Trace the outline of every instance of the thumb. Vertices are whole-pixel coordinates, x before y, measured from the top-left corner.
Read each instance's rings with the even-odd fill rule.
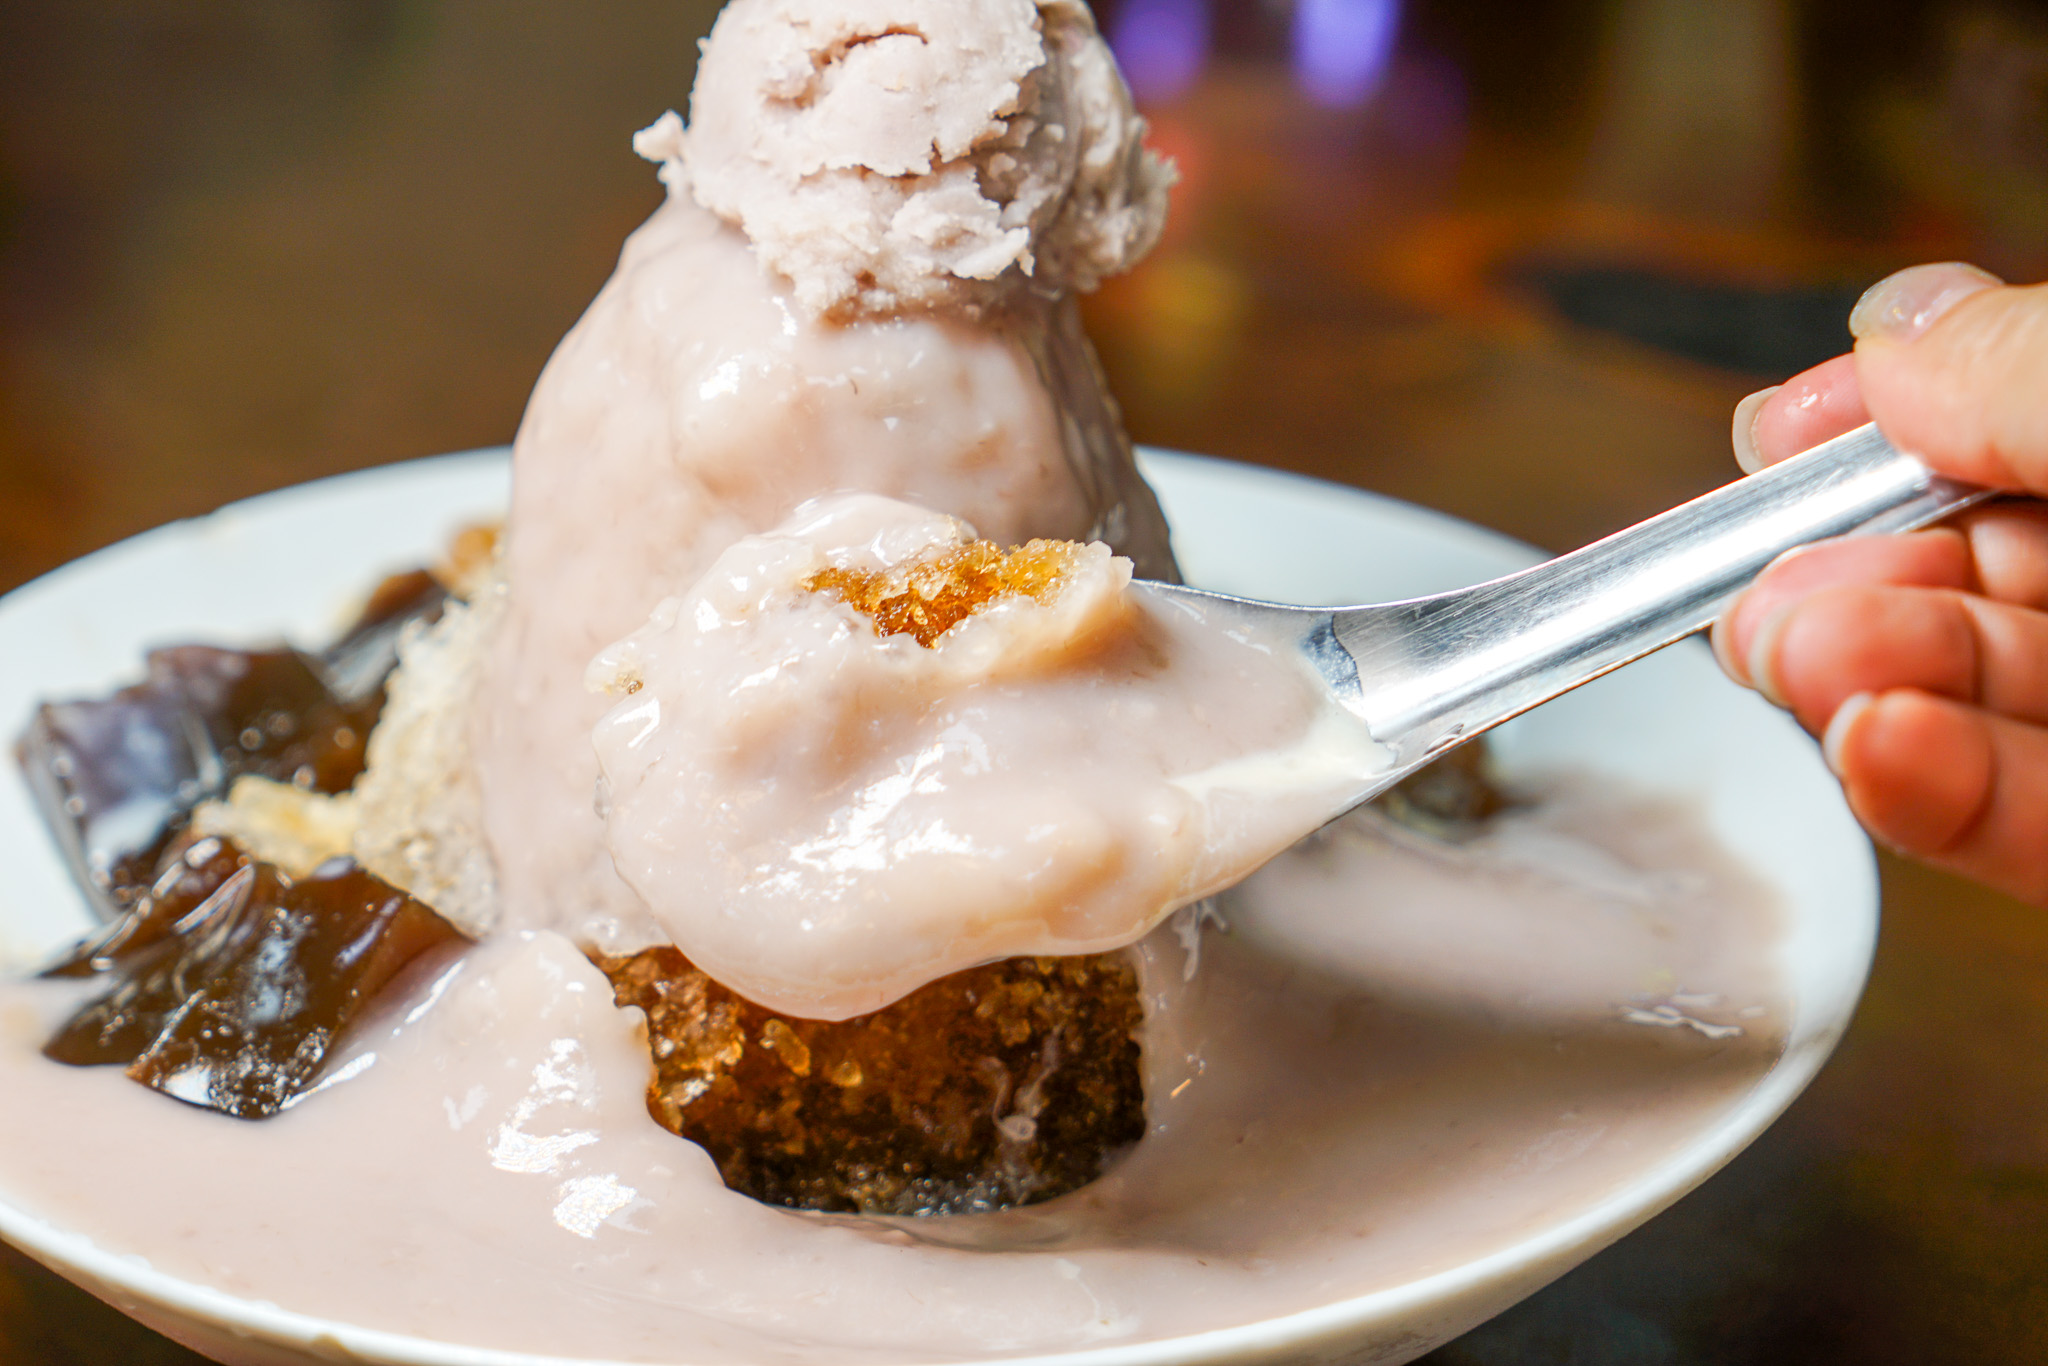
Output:
[[[1974,483],[2048,497],[2048,286],[2008,287],[1975,267],[1950,264],[1913,267],[1885,279],[1866,293],[1851,316],[1858,384],[1870,415],[1896,446],[1920,456],[1944,475]]]

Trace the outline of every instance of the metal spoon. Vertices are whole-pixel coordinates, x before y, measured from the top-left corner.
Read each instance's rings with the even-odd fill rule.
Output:
[[[1458,743],[1710,624],[1737,593],[1782,553],[1831,536],[1913,530],[1992,496],[1990,491],[1937,477],[1916,459],[1895,449],[1872,424],[1557,559],[1487,583],[1408,601],[1331,608],[1272,604],[1151,581],[1136,585],[1166,606],[1194,613],[1217,628],[1281,652],[1299,651],[1335,697],[1393,757],[1390,768],[1367,776],[1359,800],[1378,794]]]

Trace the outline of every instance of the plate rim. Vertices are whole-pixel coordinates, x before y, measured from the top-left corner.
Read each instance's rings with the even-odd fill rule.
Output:
[[[1505,1296],[1495,1310],[1551,1278],[1553,1264],[1608,1245],[1661,1212],[1735,1157],[1785,1110],[1819,1071],[1850,1024],[1871,968],[1879,906],[1875,854],[1865,840],[1847,895],[1863,908],[1857,927],[1865,943],[1853,955],[1841,1017],[1786,1050],[1756,1082],[1670,1156],[1571,1217],[1467,1262],[1413,1280],[1275,1317],[1170,1337],[1062,1352],[949,1360],[931,1366],[1150,1366],[1284,1357],[1350,1338],[1430,1306],[1468,1304],[1489,1285]],[[296,1350],[417,1366],[635,1366],[627,1362],[474,1346],[323,1318],[233,1294],[156,1269],[135,1253],[119,1253],[22,1210],[0,1186],[0,1236],[31,1257],[161,1330],[166,1321],[133,1302],[242,1338],[255,1336]],[[442,475],[483,484],[509,478],[511,447],[494,446],[369,467],[257,494],[205,515],[166,523],[83,555],[0,596],[0,634],[22,605],[63,589],[77,578],[228,520],[284,516],[372,486]],[[1184,479],[1245,481],[1294,496],[1334,499],[1403,519],[1487,554],[1532,562],[1544,553],[1518,540],[1440,511],[1303,474],[1186,452],[1140,446],[1137,459],[1148,480],[1170,489]]]

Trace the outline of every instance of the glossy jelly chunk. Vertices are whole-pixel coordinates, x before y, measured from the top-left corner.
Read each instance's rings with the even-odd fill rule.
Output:
[[[221,787],[220,766],[204,732],[180,695],[160,689],[152,682],[127,688],[106,699],[53,703],[40,707],[17,745],[17,756],[34,797],[78,881],[103,918],[116,918],[153,878],[158,858],[174,827],[195,804]]]
[[[423,955],[469,942],[424,904],[341,858],[295,882],[268,864],[250,863],[235,869],[204,902],[178,919],[167,934],[113,967],[113,989],[78,1012],[45,1046],[46,1057],[77,1065],[127,1064],[128,1076],[178,1099],[242,1118],[264,1118],[286,1107],[316,1081],[333,1049],[391,978]]]
[[[337,699],[360,700],[380,694],[385,680],[396,665],[398,642],[411,623],[436,621],[450,594],[440,580],[424,569],[392,575],[380,582],[347,632],[320,656],[325,680]]]
[[[193,839],[182,837],[167,850],[158,877],[117,917],[43,972],[46,977],[79,977],[109,971],[173,934],[178,922],[207,901],[230,876],[250,860],[231,844],[218,838]]]
[[[195,804],[222,794],[235,777],[248,773],[329,793],[346,790],[362,770],[367,739],[382,706],[384,681],[396,661],[396,642],[407,623],[437,616],[447,594],[424,570],[385,579],[353,626],[334,647],[319,657],[290,649],[252,652],[189,644],[149,653],[146,680],[106,698],[50,703],[39,708],[16,749],[32,791],[76,876],[104,919],[119,919],[155,878],[167,847]]]
[[[151,652],[147,661],[151,681],[166,692],[180,696],[205,733],[219,761],[223,786],[248,773],[330,794],[348,789],[362,770],[367,737],[381,706],[381,692],[353,703],[340,700],[328,688],[316,658],[294,650],[249,652],[188,644]]]
[[[1004,960],[945,977],[872,1014],[836,1023],[776,1015],[730,992],[699,971],[674,947],[658,947],[624,957],[594,956],[613,983],[617,1003],[645,1011],[654,1070],[647,1101],[657,1122],[708,1150],[729,1187],[768,1203],[804,1209],[898,1215],[976,1212],[1046,1200],[1087,1184],[1145,1131],[1137,1030],[1143,1018],[1135,971],[1125,954]]]

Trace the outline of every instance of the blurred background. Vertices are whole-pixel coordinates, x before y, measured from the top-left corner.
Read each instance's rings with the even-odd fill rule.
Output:
[[[1967,258],[2018,281],[2048,275],[2048,4],[1973,0],[1105,0],[1097,12],[1181,181],[1169,236],[1146,264],[1090,300],[1090,322],[1136,439],[1297,470],[1431,504],[1556,550],[1582,543],[1731,478],[1728,413],[1742,395],[1847,348],[1846,313],[1863,286],[1916,260]],[[0,591],[119,537],[253,493],[352,468],[508,441],[540,364],[610,270],[621,239],[658,201],[652,170],[629,153],[629,133],[683,102],[714,0],[447,0],[0,1]],[[2048,1361],[2048,929],[2039,913],[1894,861],[1886,863],[1886,927],[1870,996],[1835,1062],[1783,1123],[1701,1192],[1565,1281],[1430,1359],[1437,1366]],[[0,1251],[0,1360],[12,1366],[198,1360]]]

